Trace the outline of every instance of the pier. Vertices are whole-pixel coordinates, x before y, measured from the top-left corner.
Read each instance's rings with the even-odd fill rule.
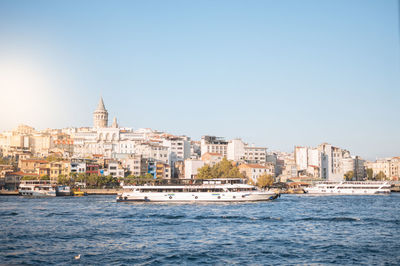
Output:
[[[0,190],[0,196],[14,196],[19,195],[19,192],[14,190]]]
[[[80,191],[87,193],[87,195],[116,195],[124,189],[121,188],[118,188],[114,189],[81,189]]]

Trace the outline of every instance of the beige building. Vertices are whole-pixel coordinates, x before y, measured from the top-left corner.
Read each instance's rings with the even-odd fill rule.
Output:
[[[201,156],[201,160],[206,164],[213,166],[221,161],[223,157],[221,154],[217,153],[213,153],[207,152]]]
[[[47,171],[44,170],[46,169],[50,169],[50,165],[48,161],[43,160],[39,159],[28,159],[24,160],[20,160],[18,166],[21,172],[32,174],[42,174]]]
[[[274,176],[275,170],[273,164],[267,164],[263,165],[259,164],[242,164],[238,166],[239,170],[246,178],[255,183],[257,182],[258,177],[263,175],[265,174],[269,175]]]
[[[123,167],[127,170],[130,175],[137,176],[144,176],[147,172],[147,161],[142,155],[138,155],[132,154],[125,158],[120,159],[121,162]]]
[[[69,161],[61,161],[57,162],[52,162],[49,164],[50,168],[50,179],[53,181],[57,181],[57,179],[60,175],[64,175],[68,176],[69,175],[71,166]]]
[[[374,162],[366,162],[365,164],[365,168],[368,169],[372,169],[373,173],[373,177],[376,177],[381,171],[386,177],[386,179],[391,180],[399,180],[400,174],[400,157],[393,157],[391,158],[379,159]]]

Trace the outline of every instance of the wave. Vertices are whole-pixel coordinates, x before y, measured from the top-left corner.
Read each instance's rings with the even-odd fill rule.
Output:
[[[268,220],[281,221],[281,218],[279,217],[268,217],[270,216],[262,217],[252,217],[244,216],[228,215],[214,216],[216,215],[203,216],[199,215],[201,216],[197,216],[193,219],[204,220],[210,219],[210,220],[214,219],[218,219],[237,220]]]
[[[50,213],[45,216],[45,217],[60,216],[64,216],[71,215],[71,213],[69,212],[63,212],[61,213]]]
[[[360,218],[346,217],[333,217],[329,218],[311,217],[306,217],[308,218],[302,218],[297,220],[300,221],[324,221],[341,222],[353,222],[362,220]]]
[[[19,214],[16,212],[6,212],[4,213],[0,213],[0,215],[4,217],[5,216],[15,216]]]

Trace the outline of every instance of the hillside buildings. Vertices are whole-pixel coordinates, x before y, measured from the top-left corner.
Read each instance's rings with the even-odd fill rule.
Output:
[[[256,147],[253,145],[251,146],[244,142],[240,139],[234,139],[230,140],[227,146],[227,159],[230,160],[247,163],[254,164],[263,164],[267,162],[267,147]]]
[[[352,172],[352,180],[374,179],[378,176],[397,181],[400,173],[400,157],[380,159],[374,162],[367,162],[358,156],[352,156],[347,150],[325,143],[312,147],[295,146],[292,154],[278,151],[268,152],[267,147],[251,145],[240,139],[225,140],[225,138],[205,135],[198,142],[186,136],[178,136],[146,128],[134,129],[120,126],[115,117],[109,126],[109,114],[101,97],[93,113],[93,127],[36,130],[30,126],[19,125],[15,130],[0,133],[0,155],[11,160],[15,165],[0,165],[0,186],[8,186],[24,175],[39,176],[48,176],[53,181],[61,175],[112,175],[119,178],[126,176],[144,176],[150,174],[155,178],[169,179],[174,178],[182,178],[191,179],[196,178],[199,169],[205,165],[212,167],[225,158],[234,162],[248,179],[254,181],[262,174],[273,175],[277,181],[306,180],[323,180],[336,181],[343,180],[346,174]]]

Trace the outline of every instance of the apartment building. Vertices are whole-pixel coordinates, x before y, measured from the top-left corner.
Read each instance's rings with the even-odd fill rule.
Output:
[[[224,140],[224,138],[213,136],[203,136],[201,139],[201,156],[208,152],[209,153],[218,153],[222,155],[223,157],[227,157],[228,142]]]

